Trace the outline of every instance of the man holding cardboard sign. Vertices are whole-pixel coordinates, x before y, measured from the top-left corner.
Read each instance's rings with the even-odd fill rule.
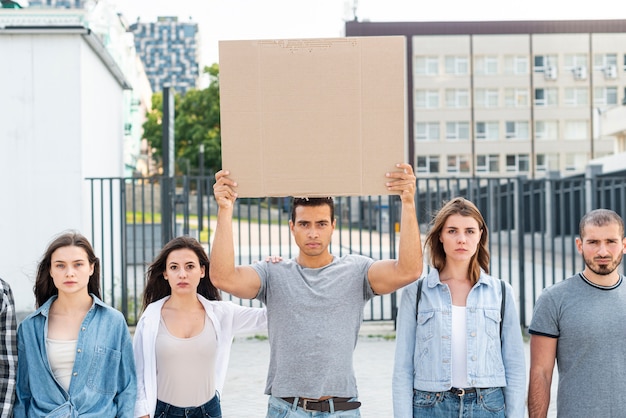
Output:
[[[311,412],[324,412],[326,416],[359,417],[359,403],[353,367],[353,356],[365,303],[375,295],[390,293],[416,280],[421,274],[423,265],[421,243],[415,207],[416,179],[410,164],[397,164],[398,171],[386,173],[385,187],[391,193],[399,194],[402,202],[401,227],[397,259],[377,260],[358,255],[335,256],[330,253],[329,247],[335,224],[333,199],[316,197],[294,199],[289,226],[300,252],[295,258],[277,263],[259,263],[249,266],[235,266],[235,259],[232,223],[234,204],[237,197],[237,184],[225,169],[217,173],[214,194],[218,205],[217,224],[211,253],[210,276],[215,286],[224,291],[241,298],[256,298],[267,306],[270,348],[270,362],[265,393],[270,395],[267,417],[309,417]]]

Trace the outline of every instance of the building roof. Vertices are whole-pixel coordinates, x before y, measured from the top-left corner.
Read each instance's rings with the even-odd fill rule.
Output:
[[[621,19],[613,20],[565,20],[521,21],[455,21],[447,22],[443,21],[435,22],[368,22],[350,21],[346,22],[346,36],[402,35],[406,36],[425,35],[478,35],[501,34],[543,34],[566,33],[626,33],[626,20]]]
[[[103,44],[99,37],[89,28],[85,18],[85,12],[81,10],[34,10],[22,9],[17,11],[0,9],[0,36],[20,34],[24,35],[41,34],[75,34],[81,36],[93,50],[123,89],[131,89],[130,84],[120,68]]]

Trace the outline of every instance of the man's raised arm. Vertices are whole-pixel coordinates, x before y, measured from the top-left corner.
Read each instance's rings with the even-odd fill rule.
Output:
[[[216,182],[214,186],[214,195],[218,206],[217,223],[210,258],[209,276],[212,283],[219,289],[237,297],[248,299],[256,297],[261,285],[260,278],[254,269],[249,266],[235,267],[234,244],[232,226],[232,220],[235,201],[237,197],[235,190],[237,184],[228,177],[229,173],[227,170],[220,170],[216,175]]]
[[[420,277],[423,269],[423,262],[421,238],[416,214],[415,199],[416,179],[411,164],[396,164],[400,171],[387,173],[388,182],[385,184],[390,191],[397,191],[401,198],[402,205],[398,256],[396,260],[378,260],[371,266],[368,274],[370,285],[376,294],[383,294],[390,293],[414,281]]]

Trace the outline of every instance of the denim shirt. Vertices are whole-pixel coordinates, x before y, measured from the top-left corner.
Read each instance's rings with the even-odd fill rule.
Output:
[[[393,387],[394,418],[413,418],[413,389],[432,392],[448,391],[452,386],[451,353],[452,313],[452,300],[448,286],[440,281],[439,272],[433,268],[423,282],[418,316],[415,311],[417,286],[416,282],[404,287],[398,315],[396,350],[392,385]],[[506,282],[506,302],[501,342],[500,335],[501,307],[501,289],[500,280],[481,272],[480,278],[470,291],[466,299],[467,381],[466,388],[473,387],[479,388],[504,387],[506,417],[525,417],[525,390],[526,380],[525,355],[520,324],[512,288]]]
[[[46,349],[46,340],[48,332],[48,320],[50,308],[56,296],[51,298],[35,312],[27,317],[20,325],[18,331],[18,354],[17,401],[14,411],[14,418],[37,417],[62,418],[106,418],[125,417],[132,418],[136,399],[136,377],[131,337],[123,315],[118,311],[106,305],[92,294],[94,303],[82,322],[77,342],[77,350],[69,390],[65,390],[55,378],[50,366]]]

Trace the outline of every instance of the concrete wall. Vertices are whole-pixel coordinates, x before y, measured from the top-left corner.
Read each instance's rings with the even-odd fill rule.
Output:
[[[123,89],[101,58],[80,33],[51,32],[43,34],[30,33],[24,29],[22,33],[0,33],[0,143],[0,275],[13,287],[17,311],[31,311],[34,304],[32,289],[37,264],[47,245],[58,233],[68,229],[77,229],[91,239],[91,220],[89,186],[85,178],[92,176],[121,176],[123,172],[123,118],[122,111]]]

